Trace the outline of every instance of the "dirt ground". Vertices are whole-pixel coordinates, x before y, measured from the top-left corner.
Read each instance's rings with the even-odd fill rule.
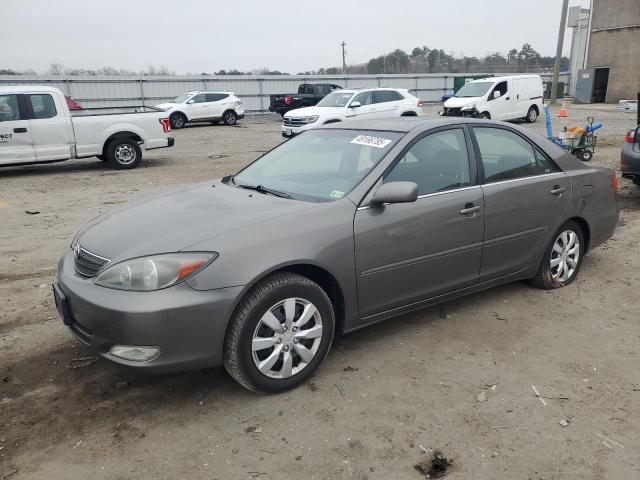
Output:
[[[222,369],[146,377],[102,360],[76,361],[94,354],[76,341],[59,320],[50,291],[57,263],[79,224],[119,204],[179,185],[231,173],[281,141],[277,116],[248,117],[236,128],[202,125],[174,132],[176,147],[147,153],[143,164],[134,171],[114,171],[95,159],[0,170],[0,479],[149,479],[153,478],[224,479],[424,479],[413,467],[437,449],[453,462],[447,478],[557,480],[637,479],[640,474],[640,306],[637,301],[640,282],[640,189],[621,179],[620,199],[621,219],[615,237],[586,256],[579,280],[567,288],[545,292],[520,283],[495,288],[445,305],[403,316],[340,338],[311,382],[293,391],[274,396],[256,396],[236,384]],[[633,125],[633,117],[604,106],[597,115],[606,119],[602,147],[592,163],[616,166],[625,129]],[[570,120],[583,121],[589,110],[575,107]],[[544,132],[543,120],[531,127]]]

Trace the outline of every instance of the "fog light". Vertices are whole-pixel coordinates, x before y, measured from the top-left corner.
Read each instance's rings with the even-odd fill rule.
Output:
[[[151,360],[159,355],[160,351],[160,347],[150,346],[137,346],[115,345],[109,350],[109,354],[126,360],[142,362]]]

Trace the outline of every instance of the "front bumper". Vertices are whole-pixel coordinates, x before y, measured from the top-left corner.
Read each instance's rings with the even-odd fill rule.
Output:
[[[173,287],[153,292],[129,292],[101,287],[94,284],[93,279],[82,277],[75,273],[73,255],[70,250],[59,263],[58,281],[53,288],[58,290],[56,303],[64,322],[80,341],[94,349],[102,356],[117,363],[149,372],[159,373],[217,366],[222,365],[224,341],[227,325],[242,287],[236,287],[207,291],[196,291],[183,282]],[[160,354],[151,360],[143,362],[130,361],[108,354],[113,345],[160,346]]]
[[[480,118],[480,114],[476,109],[470,110],[462,110],[459,108],[446,108],[438,113],[442,116],[457,117],[476,118]]]
[[[282,136],[286,138],[291,138],[303,132],[311,129],[320,124],[316,122],[312,124],[307,124],[300,126],[287,126],[283,124],[281,128]]]
[[[634,147],[637,148],[636,144],[625,143],[621,152],[621,159],[620,168],[622,177],[633,179],[640,179],[640,150],[634,150]]]

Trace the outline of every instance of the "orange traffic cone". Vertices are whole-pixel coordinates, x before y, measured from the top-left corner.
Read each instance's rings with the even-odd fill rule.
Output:
[[[559,112],[559,117],[568,117],[568,112],[566,106],[566,101],[563,100],[562,105]]]

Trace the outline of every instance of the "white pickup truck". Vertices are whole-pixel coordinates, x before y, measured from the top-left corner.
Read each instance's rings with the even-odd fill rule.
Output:
[[[14,87],[0,86],[0,166],[55,162],[69,159],[95,156],[117,169],[131,169],[138,165],[142,157],[141,145],[146,150],[173,146],[175,140],[169,136],[170,122],[166,113],[150,107],[133,107],[86,109],[70,112],[63,94],[59,89],[45,86],[20,86]]]

